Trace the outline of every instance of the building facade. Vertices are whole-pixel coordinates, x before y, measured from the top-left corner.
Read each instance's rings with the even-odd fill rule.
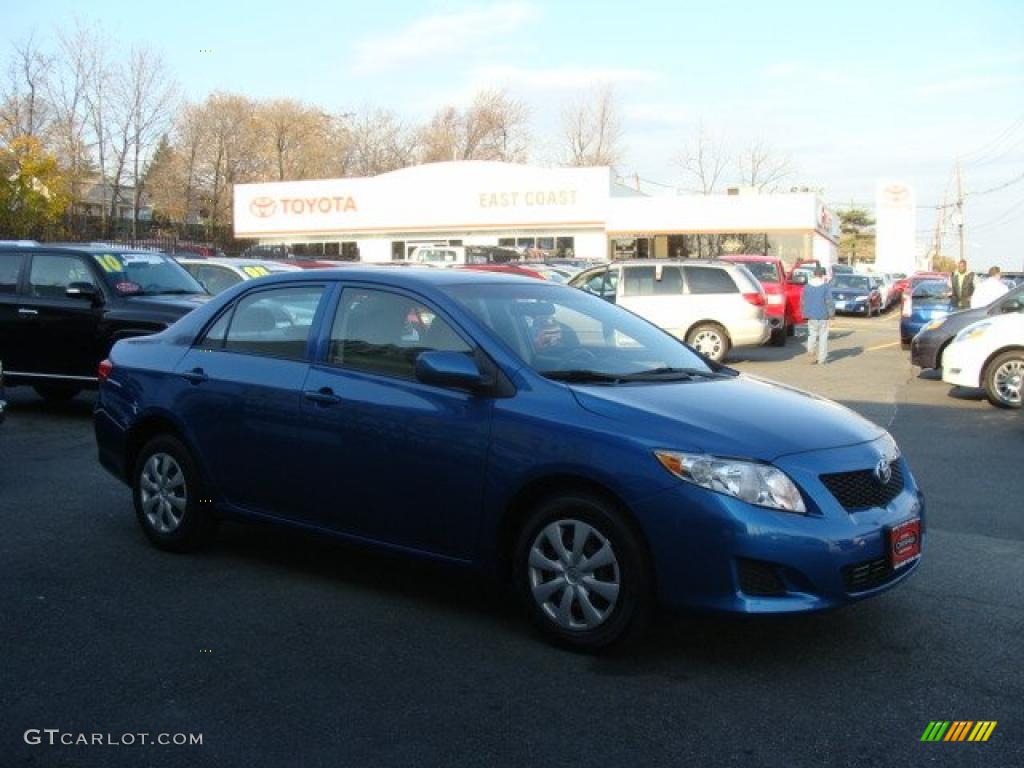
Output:
[[[726,253],[767,253],[781,256],[787,263],[815,258],[824,263],[834,263],[838,236],[838,218],[813,194],[763,194],[649,197],[617,182],[610,168],[547,168],[483,161],[463,161],[420,165],[373,177],[234,185],[234,236],[272,244],[290,244],[311,255],[375,262],[406,259],[414,247],[429,244],[506,246],[554,257],[609,258],[713,257]]]

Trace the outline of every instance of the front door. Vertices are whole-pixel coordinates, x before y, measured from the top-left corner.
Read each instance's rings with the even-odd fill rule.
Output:
[[[493,400],[465,392],[419,383],[414,374],[416,356],[426,350],[441,350],[473,354],[473,347],[440,313],[415,296],[375,288],[345,287],[334,315],[324,359],[312,366],[304,388],[302,423],[302,465],[306,472],[307,515],[325,514],[335,529],[364,538],[460,558],[471,558],[475,545],[487,463]]]

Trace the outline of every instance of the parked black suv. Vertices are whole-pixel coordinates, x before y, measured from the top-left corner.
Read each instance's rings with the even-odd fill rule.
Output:
[[[6,385],[30,385],[46,400],[67,400],[84,388],[97,386],[96,368],[117,339],[159,332],[210,298],[204,287],[170,257],[160,253],[134,251],[103,245],[0,244],[0,360]]]

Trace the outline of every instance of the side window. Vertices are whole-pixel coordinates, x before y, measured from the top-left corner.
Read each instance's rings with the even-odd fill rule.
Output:
[[[23,255],[14,253],[16,254],[0,254],[0,294],[11,294],[16,293],[22,263],[24,259]]]
[[[211,265],[199,265],[196,276],[207,288],[211,293],[216,294],[221,292],[243,280],[233,271],[223,267]]]
[[[442,318],[425,306],[408,297],[374,289],[345,288],[332,327],[328,363],[384,375],[414,379],[416,358],[424,351],[450,351],[471,354],[473,350]]]
[[[714,267],[684,267],[687,285],[691,294],[710,294],[739,293],[738,289],[732,278],[725,269]]]
[[[199,346],[211,349],[222,349],[227,336],[227,332],[234,309],[233,305],[221,315],[209,329]]]
[[[649,296],[654,295],[655,275],[655,266],[650,266],[623,267],[623,296],[627,297],[636,296]]]
[[[295,360],[306,359],[307,343],[316,309],[324,290],[323,286],[294,286],[254,292],[242,298],[237,304],[232,316],[223,347],[227,351],[270,356]],[[222,321],[218,321],[207,336],[207,341],[213,341],[213,335]]]
[[[71,283],[80,282],[95,285],[92,275],[85,263],[78,256],[59,254],[43,254],[33,254],[29,279],[31,296],[48,298],[62,298]]]

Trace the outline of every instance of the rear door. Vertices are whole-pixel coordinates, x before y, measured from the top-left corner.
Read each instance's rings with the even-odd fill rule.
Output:
[[[0,252],[0,361],[7,370],[24,370],[24,351],[23,336],[19,331],[19,286],[26,257],[23,253],[9,252]]]
[[[242,295],[213,324],[199,344],[189,350],[175,369],[180,382],[174,408],[191,430],[194,444],[199,448],[201,462],[227,502],[248,511],[303,520],[302,496],[306,493],[295,458],[300,454],[298,422],[304,381],[309,369],[310,342],[329,283],[292,283],[252,290]]]
[[[731,332],[733,322],[737,314],[749,315],[750,308],[740,294],[739,288],[726,270],[720,267],[687,265],[684,269],[687,291],[690,324],[699,320],[713,320],[718,322]]]

